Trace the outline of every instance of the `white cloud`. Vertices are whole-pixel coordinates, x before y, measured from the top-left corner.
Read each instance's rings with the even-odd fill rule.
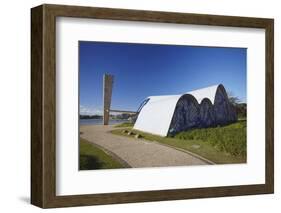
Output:
[[[81,105],[80,106],[80,114],[83,115],[102,115],[103,113],[103,111],[101,109],[87,106]]]

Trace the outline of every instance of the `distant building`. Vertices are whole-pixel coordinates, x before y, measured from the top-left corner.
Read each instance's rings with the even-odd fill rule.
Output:
[[[162,136],[172,135],[179,132],[195,128],[199,128],[214,127],[220,125],[225,125],[237,121],[236,111],[229,101],[227,94],[223,85],[221,84],[188,92],[184,94],[177,95],[157,96],[150,96],[140,105],[138,116],[134,125],[134,129]]]

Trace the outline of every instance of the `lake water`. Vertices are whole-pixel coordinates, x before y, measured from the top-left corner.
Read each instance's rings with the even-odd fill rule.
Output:
[[[102,125],[103,123],[103,119],[81,119],[79,120],[80,124],[81,125]],[[128,122],[127,120],[109,120],[109,124],[112,125],[121,123]]]

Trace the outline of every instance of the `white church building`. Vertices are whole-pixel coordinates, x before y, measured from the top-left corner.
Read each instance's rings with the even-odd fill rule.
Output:
[[[153,134],[163,136],[172,135],[178,132],[185,131],[190,129],[199,128],[213,127],[221,125],[225,125],[237,121],[237,115],[233,106],[229,101],[224,85],[220,84],[218,85],[212,86],[192,91],[177,95],[153,96],[147,97],[138,110],[138,115],[134,125],[134,129]]]

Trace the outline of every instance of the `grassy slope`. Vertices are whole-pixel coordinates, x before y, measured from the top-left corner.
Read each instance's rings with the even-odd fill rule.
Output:
[[[184,140],[201,140],[210,144],[218,150],[224,152],[229,153],[233,156],[242,156],[246,157],[246,120],[242,120],[232,124],[222,127],[211,128],[199,129],[178,133],[175,137],[176,138]]]
[[[139,134],[145,139],[150,141],[154,141],[187,150],[197,154],[214,162],[218,164],[237,163],[246,163],[246,121],[238,121],[240,122],[223,127],[212,128],[204,129],[200,129],[189,131],[183,132],[178,134],[174,137],[163,137],[150,134],[134,130],[127,128],[135,134]],[[112,131],[112,133],[129,137],[134,137],[134,135],[129,135],[122,133],[123,129],[117,129]],[[232,154],[227,150],[237,150],[233,152],[240,154]],[[217,144],[222,142],[223,140],[222,144]]]
[[[80,170],[105,169],[122,168],[123,168],[122,164],[117,161],[103,151],[84,139],[80,138],[79,151],[80,151],[79,156],[79,166]]]
[[[114,126],[115,128],[126,127],[133,127],[134,124],[133,123],[125,122],[124,123],[118,124]]]

